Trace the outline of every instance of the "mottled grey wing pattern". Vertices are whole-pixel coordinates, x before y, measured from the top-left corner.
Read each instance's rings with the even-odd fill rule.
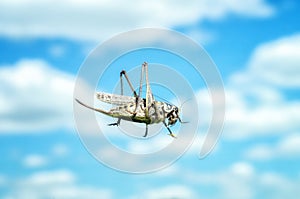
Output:
[[[113,94],[102,92],[97,92],[96,95],[97,99],[98,99],[103,102],[115,105],[126,105],[136,103],[136,97],[130,96],[121,95]]]

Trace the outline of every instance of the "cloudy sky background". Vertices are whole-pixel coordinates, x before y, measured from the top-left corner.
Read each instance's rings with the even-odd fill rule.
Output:
[[[300,177],[300,103],[299,99],[300,77],[300,49],[299,2],[295,0],[277,1],[249,0],[244,1],[232,0],[197,1],[181,2],[168,0],[158,1],[79,1],[67,0],[62,2],[25,0],[21,1],[4,0],[0,2],[0,151],[0,194],[1,198],[83,198],[171,198],[295,198],[299,195]],[[188,153],[171,166],[159,172],[142,175],[134,175],[115,171],[101,164],[87,152],[75,131],[73,117],[73,88],[77,72],[88,53],[100,43],[121,32],[142,27],[157,27],[170,28],[185,34],[204,46],[220,70],[224,83],[226,95],[226,122],[223,133],[213,152],[203,160],[196,158],[204,135],[200,131],[198,139]],[[201,111],[210,104],[205,88],[197,88],[196,93]],[[150,150],[137,142],[132,142],[127,148],[146,152]],[[171,138],[162,134],[163,140],[151,143],[155,147],[160,147]]]

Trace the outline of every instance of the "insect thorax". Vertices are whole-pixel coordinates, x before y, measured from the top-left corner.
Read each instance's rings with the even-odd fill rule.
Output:
[[[168,125],[172,125],[176,123],[178,119],[178,108],[175,106],[164,102],[154,101],[154,102],[149,108],[148,112],[151,123],[157,123],[162,122],[166,119],[168,119]]]

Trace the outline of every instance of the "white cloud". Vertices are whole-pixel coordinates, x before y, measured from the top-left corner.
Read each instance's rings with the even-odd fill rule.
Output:
[[[69,150],[68,146],[67,146],[64,144],[57,144],[53,146],[52,151],[53,154],[58,157],[64,157],[69,154]]]
[[[193,190],[188,187],[184,185],[169,185],[161,188],[157,188],[151,189],[139,195],[136,195],[129,198],[135,199],[135,198],[154,199],[170,199],[174,198],[183,199],[198,198]]]
[[[45,157],[41,155],[33,154],[26,156],[23,161],[24,166],[31,168],[41,167],[46,165],[48,163],[48,159]]]
[[[68,199],[74,199],[89,198],[93,199],[100,198],[107,199],[112,198],[112,194],[110,190],[94,187],[83,185],[77,185],[75,175],[71,172],[67,170],[59,170],[55,171],[48,171],[38,172],[26,177],[22,179],[18,179],[14,185],[4,197],[5,198],[24,198],[24,196],[33,199],[61,198]]]
[[[110,1],[104,0],[100,1],[92,0],[85,1],[81,0],[77,1],[71,0],[55,3],[49,0],[41,2],[32,0],[16,1],[11,1],[5,0],[0,3],[2,10],[0,14],[0,34],[12,37],[63,37],[88,40],[101,40],[119,32],[141,27],[157,26],[162,27],[173,27],[181,25],[185,25],[194,24],[205,19],[211,19],[215,20],[223,18],[230,14],[235,14],[243,16],[258,17],[267,17],[274,14],[274,8],[262,0],[248,0],[244,1],[232,0],[227,0],[201,1],[193,0],[188,3],[179,1],[163,0],[157,0],[142,2],[137,0],[127,1]]]
[[[219,171],[202,172],[200,171],[186,171],[182,170],[182,177],[186,180],[195,184],[199,186],[204,186],[215,191],[213,193],[209,192],[209,194],[202,190],[198,190],[200,191],[199,195],[203,196],[203,198],[222,198],[226,199],[228,198],[232,199],[237,198],[253,198],[254,192],[252,185],[254,181],[256,174],[254,169],[252,165],[246,162],[237,162],[229,167]]]
[[[294,133],[296,134],[292,134],[288,136],[287,136],[279,142],[278,147],[279,153],[286,156],[292,156],[299,157],[300,155],[300,133]]]
[[[181,171],[183,180],[187,180],[200,187],[206,186],[204,190],[199,189],[199,195],[203,198],[224,198],[222,199],[246,198],[244,199],[251,198],[293,198],[293,196],[299,194],[299,188],[298,188],[300,181],[299,177],[287,177],[279,173],[269,172],[260,172],[247,162],[236,162],[226,168],[222,167],[222,170],[212,171],[186,171],[182,168]],[[212,190],[214,191],[206,192],[205,189]]]
[[[0,70],[0,86],[1,90],[0,97],[0,132],[17,132],[15,133],[44,130],[45,131],[59,127],[70,127],[72,124],[72,115],[73,93],[74,77],[61,71],[55,69],[42,60],[22,60],[13,65],[2,66]]]
[[[271,172],[266,172],[261,175],[259,179],[259,183],[260,187],[258,187],[261,192],[266,192],[269,196],[268,198],[280,199],[283,198],[293,198],[298,195],[300,194],[299,188],[299,184],[300,182],[299,178],[293,179],[291,179],[277,173]]]
[[[274,154],[271,147],[267,145],[261,144],[252,147],[245,152],[245,156],[253,160],[268,160],[272,158],[273,158]]]
[[[202,29],[200,29],[197,27],[193,28],[191,28],[184,32],[186,34],[194,40],[198,42],[201,42],[202,45],[205,45],[212,42],[217,39],[217,34],[211,31],[207,31]]]
[[[219,198],[228,199],[238,199],[243,198],[247,199],[264,197],[267,198],[284,198],[291,197],[299,194],[299,187],[300,180],[299,176],[286,176],[282,174],[266,171],[262,171],[256,168],[250,163],[246,161],[233,162],[231,165],[221,167],[217,170],[210,169],[206,170],[199,169],[195,170],[188,167],[181,165],[171,168],[170,173],[173,181],[175,176],[176,181],[183,182],[184,185],[179,184],[158,188],[151,188],[143,194],[137,194],[129,198],[135,199],[136,198],[206,198],[215,199]],[[158,180],[168,178],[168,175],[160,175],[150,175],[146,178]],[[180,193],[186,193],[181,195]]]
[[[284,159],[287,158],[296,158],[300,156],[300,147],[299,149],[300,143],[300,134],[298,133],[292,133],[285,136],[276,143],[274,144],[261,144],[253,146],[246,151],[245,154],[246,157],[251,159],[254,160],[266,161],[271,159],[278,158]]]
[[[247,177],[252,177],[254,173],[254,168],[250,164],[243,162],[238,162],[234,164],[233,164],[231,168],[232,172],[240,176]]]
[[[272,136],[283,134],[287,132],[291,132],[299,129],[300,125],[297,121],[299,117],[300,103],[296,101],[279,100],[277,101],[266,99],[268,100],[264,100],[258,99],[263,96],[258,96],[250,94],[242,94],[235,89],[230,90],[232,91],[227,90],[226,94],[227,98],[226,123],[224,130],[224,132],[227,138],[235,139],[251,137],[256,136]],[[257,88],[258,93],[259,92],[260,88]],[[240,102],[233,103],[238,100]]]
[[[65,56],[64,55],[66,52],[66,46],[61,45],[57,44],[55,45],[50,46],[48,50],[50,55],[56,58],[59,57]]]
[[[280,135],[293,132],[298,130],[300,126],[299,120],[300,114],[300,104],[299,100],[290,100],[286,97],[283,89],[288,88],[299,88],[300,84],[300,70],[298,66],[300,55],[299,53],[300,35],[296,34],[263,44],[257,47],[250,59],[245,70],[232,75],[226,85],[226,123],[224,131],[226,137],[234,139],[251,137],[256,136],[269,136]],[[264,148],[265,155],[268,153]]]
[[[225,86],[226,104],[226,112],[225,125],[223,130],[224,138],[234,140],[257,137],[258,136],[277,136],[296,131],[300,128],[300,124],[298,121],[300,110],[300,101],[291,101],[286,99],[282,92],[276,88],[264,85],[259,86],[246,84],[242,85],[238,84],[233,84],[231,82]],[[197,92],[197,98],[199,106],[200,119],[199,126],[199,133],[206,132],[212,118],[212,101],[205,89],[202,89]]]
[[[247,70],[244,72],[236,74],[232,79],[235,83],[239,83],[243,82],[249,84],[254,84],[258,85],[263,84],[270,84],[279,87],[285,87],[300,88],[300,70],[299,66],[300,58],[300,33],[293,35],[278,39],[261,45],[257,47],[250,58]]]
[[[37,186],[56,185],[70,184],[74,183],[76,178],[73,173],[67,170],[59,170],[55,171],[45,171],[37,172],[28,177],[20,182],[21,185],[32,186]]]

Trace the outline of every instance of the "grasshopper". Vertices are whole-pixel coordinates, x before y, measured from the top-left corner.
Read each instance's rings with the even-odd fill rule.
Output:
[[[148,76],[148,64],[144,62],[141,68],[141,76],[138,95],[132,85],[129,79],[125,70],[120,71],[121,95],[107,93],[101,92],[97,92],[96,96],[100,101],[111,104],[116,106],[111,109],[107,111],[97,108],[92,107],[85,104],[77,99],[75,99],[78,103],[90,109],[112,117],[118,118],[115,123],[107,124],[110,126],[116,126],[120,125],[121,120],[124,120],[146,124],[146,129],[145,133],[143,137],[146,137],[148,133],[148,124],[158,123],[162,122],[168,130],[170,136],[176,138],[169,127],[173,125],[178,121],[181,123],[185,123],[180,120],[179,112],[179,108],[174,105],[168,103],[155,100],[150,87]],[[130,88],[133,93],[133,96],[127,96],[123,95],[123,76],[124,76]],[[142,87],[144,78],[145,74],[146,88],[146,98],[141,98]]]

